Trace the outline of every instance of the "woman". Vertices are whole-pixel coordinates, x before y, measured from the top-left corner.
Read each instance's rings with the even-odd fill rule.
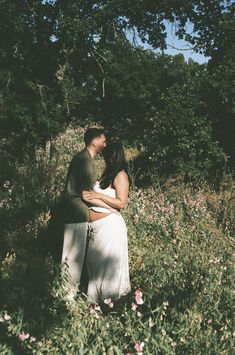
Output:
[[[127,231],[125,222],[119,211],[127,205],[129,189],[129,181],[127,173],[125,156],[122,145],[118,143],[110,143],[103,153],[106,166],[101,178],[95,185],[94,191],[83,191],[83,199],[93,205],[90,209],[90,239],[88,247],[86,261],[89,280],[88,287],[88,299],[93,302],[102,302],[107,298],[117,299],[126,294],[130,291],[128,256]],[[110,210],[99,206],[99,202],[105,203],[110,206]]]

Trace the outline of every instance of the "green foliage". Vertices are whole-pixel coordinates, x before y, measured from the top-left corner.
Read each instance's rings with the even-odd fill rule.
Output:
[[[96,2],[37,1],[31,2],[24,0],[19,7],[18,1],[12,1],[10,5],[5,1],[1,1],[1,71],[0,75],[1,87],[1,100],[0,115],[1,133],[3,141],[2,148],[6,156],[24,155],[26,150],[37,144],[44,145],[47,140],[53,138],[69,121],[74,120],[82,126],[89,120],[100,121],[109,128],[116,126],[113,133],[132,141],[137,141],[141,137],[144,127],[152,127],[149,119],[152,106],[159,111],[164,103],[160,98],[172,85],[184,83],[188,67],[193,66],[192,61],[187,65],[181,56],[157,56],[149,51],[145,51],[136,44],[135,37],[136,33],[155,48],[165,48],[166,29],[164,21],[169,21],[177,25],[176,34],[181,38],[187,39],[193,43],[195,49],[212,56],[214,77],[225,70],[226,74],[223,87],[218,90],[217,101],[220,113],[228,123],[226,131],[229,135],[232,119],[231,106],[223,102],[231,102],[233,93],[228,91],[232,71],[230,49],[234,31],[234,27],[232,19],[233,9],[231,2],[215,0],[210,4],[206,1],[191,1],[172,4],[166,1],[154,6],[148,1],[143,1],[137,5],[131,0],[127,2],[120,1]],[[228,155],[232,155],[232,146],[228,147],[224,136],[217,134],[218,139]],[[211,120],[218,121],[217,111],[208,105],[208,114]],[[189,19],[194,26],[192,33],[188,33],[186,24]],[[205,83],[209,93],[211,84],[209,80]],[[214,101],[214,95],[207,95],[208,101]],[[221,125],[212,128],[218,133]]]
[[[158,183],[146,189],[136,189],[133,183],[128,206],[123,212],[128,227],[129,245],[129,258],[132,293],[115,304],[113,309],[104,304],[99,308],[88,303],[82,290],[78,293],[75,303],[70,303],[65,299],[67,274],[51,257],[52,251],[57,248],[58,236],[53,241],[51,250],[45,249],[45,245],[52,237],[49,227],[52,210],[47,209],[57,200],[62,187],[68,162],[76,149],[81,149],[83,128],[70,128],[52,142],[51,151],[37,151],[36,162],[29,159],[16,166],[10,181],[5,181],[1,198],[2,236],[0,270],[1,305],[0,318],[0,348],[2,353],[10,354],[73,353],[89,354],[100,353],[114,354],[137,353],[135,346],[143,347],[143,353],[167,353],[171,354],[208,353],[228,353],[233,348],[231,307],[233,299],[232,290],[233,269],[232,238],[234,233],[233,214],[234,185],[230,175],[225,176],[217,192],[205,184],[200,187],[191,186],[178,181],[167,181],[162,189]],[[137,289],[143,292],[143,304],[137,304],[134,293]]]
[[[152,124],[151,128],[145,132],[144,139],[147,153],[151,162],[155,165],[156,169],[160,174],[165,173],[187,176],[185,177],[199,181],[209,177],[214,173],[221,170],[225,163],[225,156],[222,149],[219,147],[218,142],[214,141],[211,122],[204,112],[204,103],[200,99],[200,93],[203,82],[195,77],[189,77],[186,82],[182,85],[177,84],[171,87],[166,95],[162,95],[163,109],[152,113],[150,120]]]
[[[207,111],[212,120],[215,134],[218,141],[219,141],[225,152],[230,158],[231,165],[235,166],[235,154],[234,156],[235,146],[233,136],[235,117],[235,99],[234,101],[235,93],[235,70],[233,65],[235,58],[235,47],[233,42],[223,53],[219,52],[210,62],[208,66],[209,80],[205,88],[205,100],[207,104]]]
[[[128,141],[135,142],[141,141],[141,136],[144,128],[149,127],[148,114],[153,106],[160,108],[162,103],[160,99],[162,93],[166,93],[167,89],[176,83],[183,83],[187,74],[188,66],[184,60],[181,62],[177,56],[173,57],[154,53],[140,49],[135,51],[128,45],[119,44],[110,46],[106,52],[107,63],[106,64],[106,96],[102,99],[100,113],[102,120],[108,128],[117,136],[124,138]]]

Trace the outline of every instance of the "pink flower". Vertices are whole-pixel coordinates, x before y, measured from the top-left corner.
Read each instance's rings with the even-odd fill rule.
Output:
[[[135,300],[137,304],[138,305],[142,305],[144,302],[142,298],[142,292],[140,290],[136,290],[135,293]]]
[[[100,306],[96,305],[98,304],[94,304],[92,305],[91,305],[90,309],[90,313],[94,315],[96,319],[100,319],[100,316],[97,312],[101,310]]]
[[[92,314],[97,313],[95,312],[102,310],[99,308],[101,307],[96,304],[92,304],[90,308],[90,313]]]
[[[22,341],[23,341],[29,338],[29,333],[26,333],[26,335],[23,331],[20,335],[19,333],[19,340]]]
[[[142,305],[144,302],[142,298],[135,297],[136,302],[138,305]]]
[[[107,298],[109,299],[104,299],[104,303],[108,305],[110,307],[108,308],[113,308],[114,307],[114,303],[113,303],[111,298]]]
[[[106,298],[108,299],[104,299],[104,303],[107,304],[108,304],[112,302],[112,299],[110,298]]]
[[[99,306],[95,304],[94,303],[94,307],[93,305],[94,310],[99,311],[101,310],[100,306]]]
[[[142,293],[139,289],[135,291],[135,296],[140,297],[144,296],[143,295]]]
[[[138,304],[133,303],[131,304],[131,308],[134,312],[136,310],[138,306],[136,305]]]
[[[136,342],[134,347],[136,351],[138,354],[142,353],[144,345],[144,342],[136,341],[138,342]]]
[[[94,315],[97,320],[101,319],[100,318],[100,315],[97,313],[94,314]]]

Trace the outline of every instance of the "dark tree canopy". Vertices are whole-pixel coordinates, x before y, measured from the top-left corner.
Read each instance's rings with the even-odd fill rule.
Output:
[[[97,120],[110,127],[127,139],[137,142],[141,137],[143,128],[151,127],[149,120],[151,110],[164,110],[165,101],[161,98],[173,85],[192,81],[194,77],[202,75],[198,65],[192,61],[186,63],[182,55],[175,56],[157,55],[152,51],[146,51],[137,44],[136,36],[149,43],[153,49],[165,49],[167,45],[166,40],[166,21],[172,24],[178,37],[190,42],[194,50],[211,57],[206,70],[209,74],[207,81],[203,78],[204,92],[200,94],[206,108],[204,113],[212,123],[214,137],[218,140],[228,155],[232,155],[232,146],[226,135],[231,136],[231,128],[234,117],[234,93],[231,83],[234,79],[233,59],[234,55],[233,39],[235,34],[233,1],[206,0],[188,1],[183,0],[159,1],[142,0],[137,2],[132,0],[86,1],[79,0],[73,1],[12,0],[11,2],[2,0],[0,4],[0,73],[1,95],[0,102],[1,150],[13,156],[23,154],[26,147],[43,144],[61,130],[71,120],[83,125],[90,120]],[[192,29],[188,34],[188,23]]]

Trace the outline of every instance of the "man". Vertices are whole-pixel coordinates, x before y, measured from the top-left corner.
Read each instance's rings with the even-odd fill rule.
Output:
[[[62,257],[62,263],[66,263],[68,267],[69,277],[69,283],[71,287],[69,296],[67,297],[72,299],[76,295],[77,286],[80,281],[83,265],[86,247],[88,225],[89,221],[89,207],[82,199],[82,190],[93,190],[96,179],[93,163],[93,159],[96,154],[101,152],[106,145],[106,137],[103,129],[94,127],[87,130],[84,135],[85,149],[74,156],[70,164],[66,180],[64,195],[65,222],[63,250]]]

